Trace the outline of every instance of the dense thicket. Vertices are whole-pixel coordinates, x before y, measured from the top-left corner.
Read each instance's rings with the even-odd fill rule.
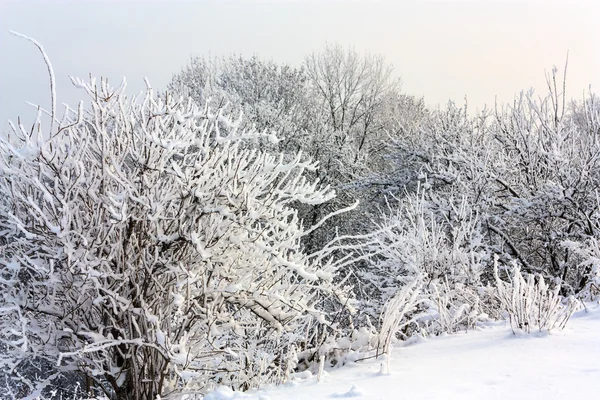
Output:
[[[105,83],[74,81],[87,94],[90,106],[68,111],[45,130],[41,114],[31,131],[18,124],[0,142],[0,291],[0,361],[9,396],[48,394],[66,379],[92,393],[120,399],[173,398],[184,393],[203,393],[219,384],[243,390],[269,382],[283,382],[302,369],[313,370],[390,350],[392,340],[416,334],[435,334],[470,329],[483,319],[508,317],[514,330],[555,329],[564,326],[578,299],[591,299],[600,293],[600,193],[600,103],[593,93],[581,103],[569,102],[555,70],[548,80],[549,95],[538,99],[531,92],[520,95],[513,104],[471,115],[450,102],[445,109],[428,110],[422,100],[404,94],[385,59],[329,45],[322,53],[310,54],[298,68],[252,58],[192,59],[159,96],[149,88],[142,99],[127,99],[123,86],[113,90]]]

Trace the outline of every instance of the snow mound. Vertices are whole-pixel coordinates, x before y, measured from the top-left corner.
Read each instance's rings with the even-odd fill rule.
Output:
[[[363,390],[356,385],[352,385],[351,389],[348,391],[344,393],[336,393],[332,395],[332,397],[337,398],[344,398],[359,397],[363,395],[364,394]]]

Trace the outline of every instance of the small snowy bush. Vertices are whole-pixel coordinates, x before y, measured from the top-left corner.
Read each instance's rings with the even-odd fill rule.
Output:
[[[572,297],[565,299],[560,295],[560,285],[547,283],[543,276],[528,274],[524,277],[521,273],[519,266],[515,264],[512,268],[512,274],[508,275],[509,281],[505,281],[500,278],[496,259],[494,270],[496,282],[497,294],[502,310],[506,312],[514,334],[518,330],[528,333],[537,328],[540,332],[544,330],[563,329],[576,308],[576,303]]]
[[[373,288],[365,300],[365,308],[385,314],[402,288],[412,285],[416,278],[420,283],[418,306],[410,319],[412,323],[411,331],[425,331],[430,334],[450,333],[458,330],[472,328],[482,312],[479,297],[482,273],[488,258],[482,246],[478,218],[464,198],[460,201],[431,197],[429,192],[419,188],[417,192],[399,201],[400,208],[386,216],[382,226],[365,245],[366,251],[372,255],[370,268],[358,272],[364,281]]]

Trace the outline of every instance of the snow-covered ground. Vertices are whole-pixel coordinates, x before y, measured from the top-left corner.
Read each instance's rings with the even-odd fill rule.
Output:
[[[339,398],[370,399],[402,399],[413,400],[428,399],[459,400],[480,399],[491,400],[536,399],[545,400],[600,399],[600,306],[590,306],[589,310],[576,313],[563,331],[547,334],[513,335],[508,324],[500,323],[472,332],[422,340],[393,349],[389,374],[381,374],[382,359],[349,364],[340,368],[328,371],[319,383],[314,376],[278,387],[264,389],[250,393],[236,393],[226,388],[221,388],[206,396],[211,400],[241,399],[248,400],[267,400],[302,399],[313,400]]]

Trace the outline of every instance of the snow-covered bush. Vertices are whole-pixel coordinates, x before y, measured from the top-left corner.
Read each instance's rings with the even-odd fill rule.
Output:
[[[404,191],[412,194],[426,179],[433,195],[441,198],[464,197],[473,211],[478,215],[483,246],[489,258],[496,253],[504,265],[517,261],[526,273],[539,273],[560,278],[563,294],[576,294],[588,285],[591,266],[582,263],[581,256],[563,245],[567,242],[584,244],[596,239],[600,230],[597,215],[597,191],[600,186],[600,142],[597,138],[600,127],[600,109],[597,97],[591,94],[582,102],[567,106],[564,82],[560,85],[557,76],[558,72],[555,68],[548,78],[549,94],[540,96],[531,92],[524,92],[511,104],[496,107],[493,111],[485,110],[470,118],[466,107],[458,108],[450,103],[445,110],[433,112],[422,123],[415,126],[405,124],[404,134],[392,137],[396,150],[392,158],[396,166],[390,170],[387,180],[389,191],[396,183],[394,195],[401,198],[405,197]],[[488,261],[483,274],[486,281],[493,281],[492,263]]]
[[[425,326],[424,330],[433,334],[448,333],[453,333],[460,330],[466,330],[474,328],[479,321],[488,317],[483,308],[481,303],[487,301],[479,296],[484,289],[476,287],[470,287],[459,283],[451,287],[447,280],[439,284],[431,283],[426,301],[424,303],[427,308],[427,312],[428,318],[419,322]],[[426,325],[426,319],[430,319],[430,323]]]
[[[305,178],[304,173],[317,167],[299,154],[291,160],[240,144],[244,141],[262,138],[277,143],[275,134],[239,130],[241,122],[199,107],[190,100],[154,94],[150,86],[142,98],[127,99],[124,84],[113,90],[105,80],[85,82],[74,78],[73,83],[88,94],[92,107],[75,111],[67,108],[63,118],[52,122],[46,130],[41,115],[31,131],[18,124],[0,143],[0,287],[0,368],[8,373],[21,394],[30,398],[47,392],[60,377],[77,377],[90,391],[114,398],[151,399],[187,390],[202,392],[218,384],[244,389],[278,379],[290,371],[291,345],[314,346],[303,340],[309,327],[329,324],[321,304],[347,304],[332,280],[337,269],[326,253],[314,258],[304,253],[300,241],[310,227],[299,222],[295,204],[320,204],[333,198],[333,191]],[[32,363],[45,370],[37,376],[25,373]]]
[[[483,248],[478,218],[465,200],[444,199],[433,196],[427,190],[418,189],[417,193],[409,195],[398,201],[399,207],[387,215],[384,224],[365,245],[365,252],[371,254],[371,267],[357,271],[362,282],[366,282],[363,291],[358,294],[364,310],[373,314],[384,312],[404,288],[412,285],[415,279],[422,281],[418,299],[419,305],[410,319],[413,324],[411,331],[425,331],[431,334],[450,332],[473,327],[482,312],[478,293],[482,285],[481,276],[488,258]]]
[[[497,259],[494,266],[497,294],[502,310],[507,313],[513,333],[519,330],[529,333],[537,328],[540,332],[544,330],[563,329],[576,308],[576,301],[571,297],[565,299],[559,294],[561,285],[554,283],[549,283],[540,275],[528,274],[524,277],[519,266],[515,263],[512,268],[512,274],[508,273],[508,282],[500,279]]]
[[[489,176],[495,181],[496,193],[488,199],[494,203],[490,211],[490,226],[493,226],[492,238],[505,243],[507,251],[502,256],[503,262],[517,261],[527,273],[540,273],[561,278],[562,294],[573,294],[582,290],[586,283],[587,269],[580,264],[577,254],[564,246],[564,242],[584,242],[591,238],[596,238],[600,232],[598,222],[594,216],[597,205],[597,190],[600,184],[600,146],[596,138],[600,121],[598,111],[591,109],[585,115],[585,125],[580,116],[564,107],[564,94],[553,89],[549,97],[536,101],[531,93],[522,95],[512,108],[497,116],[497,121],[490,127],[499,144],[495,153],[494,169]]]

